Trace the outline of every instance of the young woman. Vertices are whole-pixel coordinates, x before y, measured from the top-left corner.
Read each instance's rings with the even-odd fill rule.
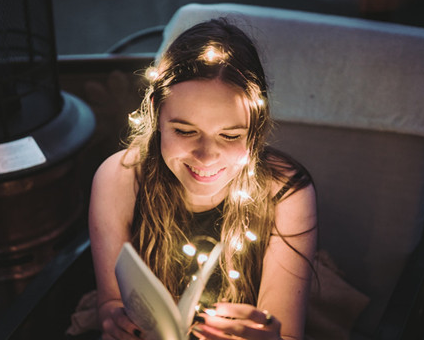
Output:
[[[123,243],[130,240],[144,260],[177,300],[187,284],[194,262],[181,251],[185,243],[201,245],[199,240],[222,241],[225,246],[219,268],[212,280],[213,284],[205,290],[205,304],[213,305],[217,316],[202,314],[203,320],[194,324],[192,334],[203,339],[302,339],[306,306],[316,242],[316,218],[315,193],[307,170],[285,154],[264,146],[270,122],[265,76],[253,42],[239,29],[222,18],[199,24],[182,33],[169,47],[151,73],[151,81],[140,109],[129,116],[134,129],[128,148],[111,156],[101,166],[94,177],[90,209],[90,232],[97,283],[99,317],[103,332],[103,339],[130,339],[143,338],[143,329],[138,329],[125,314],[114,272],[114,264]],[[234,279],[229,272],[240,274]]]

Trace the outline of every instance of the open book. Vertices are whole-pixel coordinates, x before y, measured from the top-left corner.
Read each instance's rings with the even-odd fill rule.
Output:
[[[184,292],[177,306],[170,293],[139,256],[130,243],[125,243],[122,248],[117,260],[115,271],[125,310],[130,319],[146,333],[146,340],[185,340],[189,338],[188,332],[195,314],[195,308],[199,301],[205,286],[217,263],[223,247],[221,243],[216,244],[206,261],[198,271]]]

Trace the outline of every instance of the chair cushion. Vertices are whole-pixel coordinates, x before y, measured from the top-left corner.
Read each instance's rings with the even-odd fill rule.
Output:
[[[273,145],[287,152],[304,164],[311,171],[317,189],[319,230],[319,247],[328,251],[344,275],[345,280],[371,299],[369,304],[358,320],[355,329],[364,334],[372,334],[376,328],[398,279],[409,256],[420,240],[424,223],[424,138],[394,133],[328,127],[297,123],[280,122],[276,122],[274,133],[268,141]]]

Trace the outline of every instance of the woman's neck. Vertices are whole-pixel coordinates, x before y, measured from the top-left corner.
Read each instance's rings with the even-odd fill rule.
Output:
[[[186,197],[185,201],[187,210],[195,213],[207,211],[212,209],[218,206],[225,198],[227,195],[229,189],[225,188],[215,195],[211,196],[203,196],[193,195],[189,193],[186,193]]]

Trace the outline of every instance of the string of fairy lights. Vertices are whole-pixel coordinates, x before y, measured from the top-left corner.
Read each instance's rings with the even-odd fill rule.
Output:
[[[210,65],[220,63],[225,63],[230,56],[218,46],[207,46],[199,57],[199,59]],[[196,256],[196,261],[200,269],[208,259],[209,253],[201,249],[197,249],[196,245],[192,243],[187,243],[182,246],[182,250],[185,255],[192,258]],[[160,75],[160,70],[155,66],[150,66],[145,72],[145,76],[152,84]],[[136,126],[140,126],[143,122],[143,118],[139,109],[129,114],[129,119],[130,123]],[[244,242],[241,235],[237,238],[236,236],[230,243],[230,246],[236,251],[242,251]],[[244,237],[248,242],[253,242],[257,240],[257,236],[252,231],[248,229],[248,220],[247,223],[243,223],[245,228]],[[246,190],[239,190],[233,193],[234,197],[233,198],[243,201],[252,199]],[[235,270],[229,270],[228,277],[235,280],[240,278],[240,273]],[[256,99],[256,104],[260,107],[266,103],[259,92]],[[248,156],[246,156],[239,162],[243,165],[248,165]],[[215,311],[212,309],[201,310],[210,315],[214,315]],[[254,176],[255,173],[253,169],[248,169],[248,176]],[[192,275],[192,281],[196,280],[196,276]],[[196,307],[197,312],[201,307],[200,305]]]

